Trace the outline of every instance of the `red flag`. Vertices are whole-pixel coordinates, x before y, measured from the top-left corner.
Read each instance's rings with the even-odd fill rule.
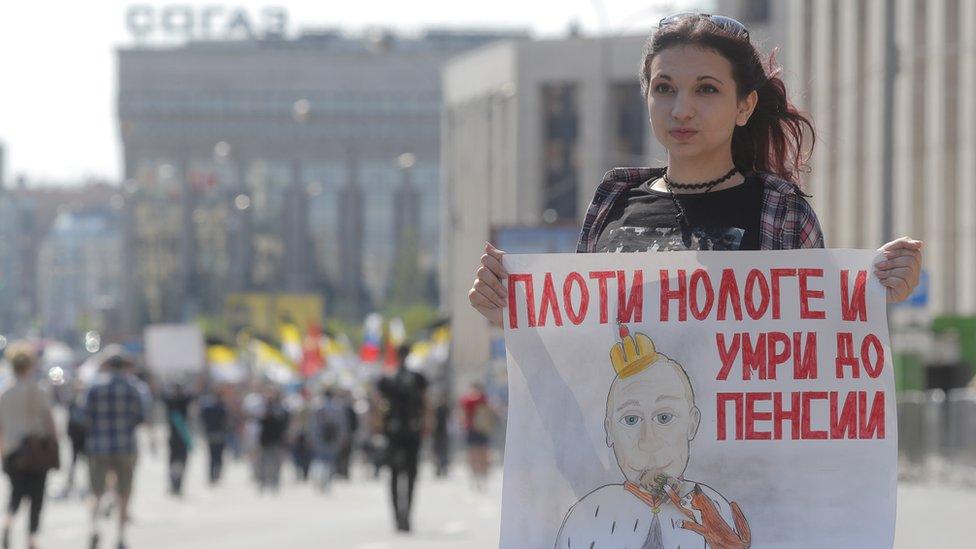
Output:
[[[308,329],[308,332],[303,340],[302,349],[302,357],[300,363],[300,372],[306,378],[310,377],[326,366],[325,359],[322,354],[320,342],[321,340],[321,331],[317,325],[311,324]]]

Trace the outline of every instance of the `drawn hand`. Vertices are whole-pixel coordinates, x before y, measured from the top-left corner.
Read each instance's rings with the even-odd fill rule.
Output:
[[[884,253],[885,259],[875,265],[875,274],[885,287],[888,302],[895,303],[903,301],[908,298],[919,283],[922,260],[922,241],[912,239],[908,237],[903,237],[883,245],[879,251]]]
[[[676,492],[669,486],[664,487],[670,500],[689,520],[682,521],[682,528],[695,532],[702,536],[712,549],[748,549],[751,545],[751,531],[747,521],[738,505],[734,502],[731,503],[731,510],[735,524],[735,531],[731,528],[721,516],[712,500],[696,485],[691,494],[691,509],[686,507]],[[699,511],[702,518],[699,524],[692,509]]]

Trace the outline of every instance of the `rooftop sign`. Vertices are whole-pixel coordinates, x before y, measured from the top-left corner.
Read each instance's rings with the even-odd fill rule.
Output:
[[[134,5],[127,8],[125,18],[127,30],[139,42],[155,40],[171,41],[206,40],[249,40],[263,38],[284,38],[287,33],[288,18],[286,9],[278,7],[268,7],[252,12],[242,7],[228,7],[213,5],[198,7],[187,5],[170,5],[157,7],[149,5]]]

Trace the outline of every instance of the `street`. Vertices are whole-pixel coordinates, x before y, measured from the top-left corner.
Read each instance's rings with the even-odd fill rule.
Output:
[[[287,481],[278,495],[259,495],[250,481],[248,469],[239,463],[230,463],[223,484],[211,490],[205,485],[204,453],[197,449],[192,455],[185,496],[180,500],[166,494],[165,455],[144,452],[138,467],[132,526],[129,532],[129,547],[138,549],[234,547],[239,549],[310,547],[353,549],[420,548],[459,548],[472,549],[497,547],[500,512],[501,476],[497,470],[485,492],[477,493],[468,481],[461,462],[457,461],[449,479],[433,479],[428,466],[424,468],[416,493],[413,534],[395,534],[388,502],[386,475],[373,481],[364,467],[356,470],[353,482],[337,482],[330,493],[324,494],[294,481],[294,471],[287,465],[283,475]],[[954,489],[942,485],[901,484],[899,491],[899,506],[896,548],[907,549],[934,547],[959,549],[973,547],[968,525],[976,505],[976,489]],[[87,547],[88,529],[86,506],[76,497],[67,501],[51,499],[45,505],[40,542],[44,549],[77,549]],[[23,547],[27,512],[22,508],[13,532],[14,548]],[[101,547],[115,548],[115,524],[104,521]],[[63,485],[63,475],[59,473],[49,480],[48,493],[57,493]],[[7,485],[4,481],[2,497],[7,498]]]

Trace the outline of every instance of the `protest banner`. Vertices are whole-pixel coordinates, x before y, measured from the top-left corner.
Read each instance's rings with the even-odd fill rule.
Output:
[[[508,302],[504,320],[509,373],[509,416],[504,471],[501,548],[607,548],[892,547],[896,491],[896,409],[884,290],[871,271],[878,252],[850,250],[800,250],[776,252],[659,252],[655,253],[506,255]]]
[[[172,378],[187,374],[195,374],[203,371],[205,364],[205,348],[202,330],[198,326],[191,324],[158,324],[145,327],[144,333],[146,361],[147,368],[158,376],[165,378]]]

